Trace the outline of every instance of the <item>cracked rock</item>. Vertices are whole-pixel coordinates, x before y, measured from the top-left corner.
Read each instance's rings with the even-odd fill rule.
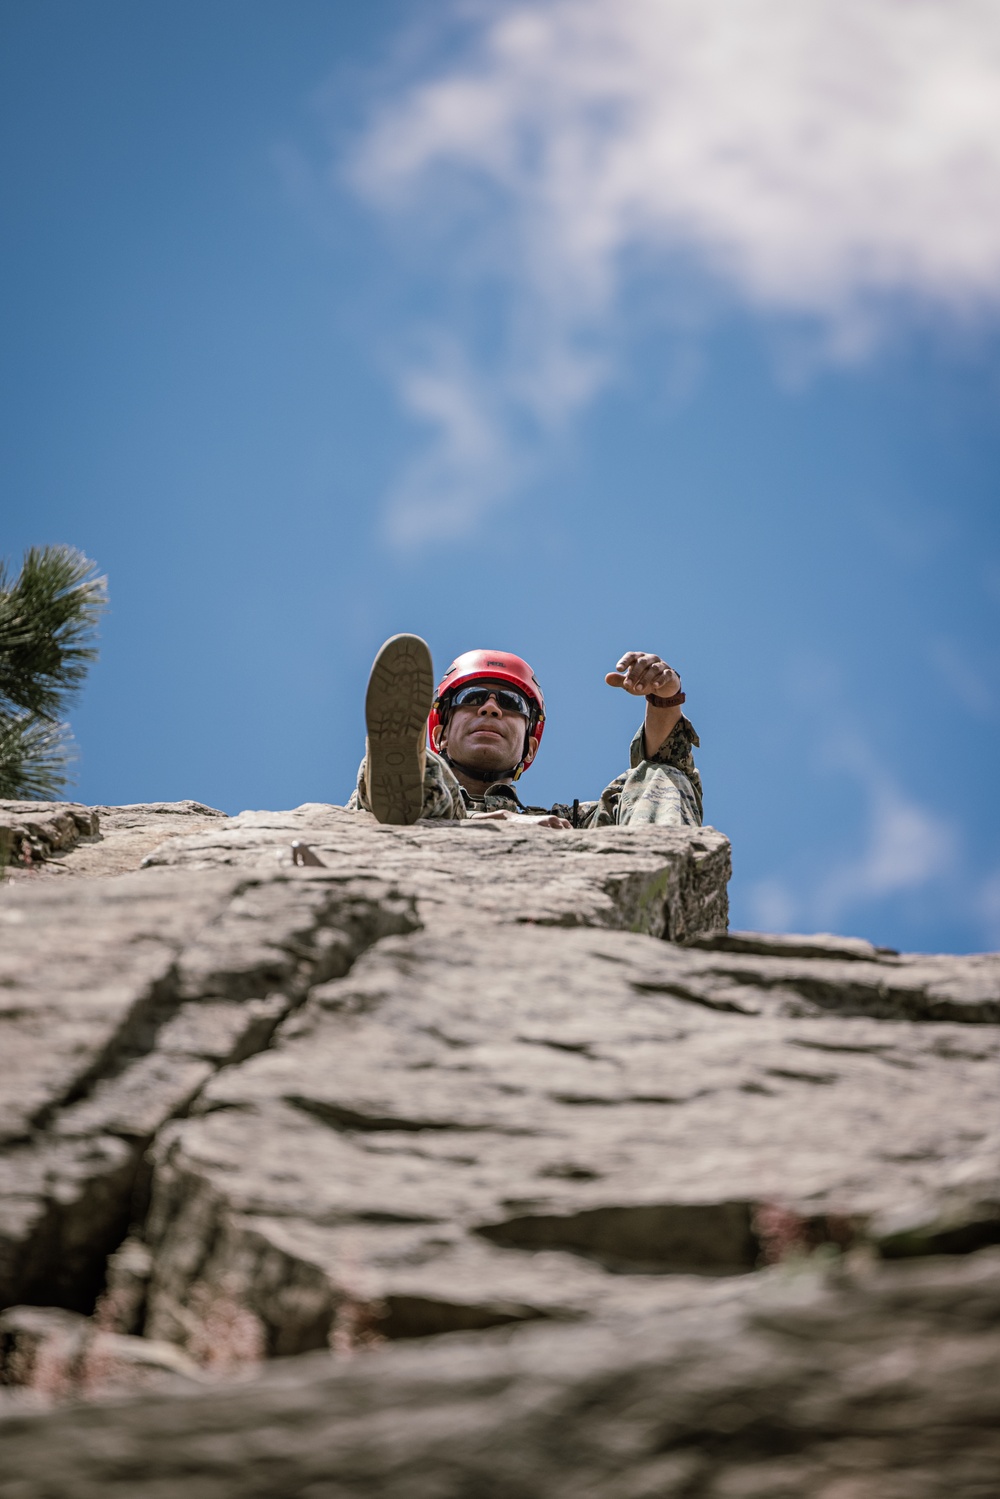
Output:
[[[160,1137],[147,1237],[154,1249],[150,1326],[157,1336],[184,1338],[175,1313],[195,1285],[238,1284],[277,1353],[303,1351],[329,1342],[342,1306],[364,1301],[373,1327],[396,1337],[533,1317],[576,1318],[603,1306],[645,1304],[700,1294],[689,1278],[750,1273],[769,1248],[754,1225],[761,1211],[777,1203],[825,1238],[866,1238],[868,1221],[889,1207],[946,1191],[948,1166],[986,1138],[995,1116],[1000,1028],[965,1020],[883,1021],[857,1011],[854,958],[845,1015],[811,1004],[794,1014],[773,1006],[709,1004],[690,993],[707,982],[713,957],[621,932],[438,925],[373,947],[344,979],[318,986],[270,1050],[211,1079],[190,1117]],[[785,988],[794,994],[803,960],[744,959],[770,978],[774,962],[791,964]],[[978,1244],[1000,1238],[1000,1220],[979,1215]],[[309,1284],[290,1310],[283,1286]]]
[[[376,865],[381,876],[402,882],[418,899],[423,920],[454,905],[488,920],[551,926],[611,926],[681,942],[725,926],[728,918],[727,886],[730,870],[729,840],[713,829],[613,828],[569,833],[490,822],[422,822],[409,828],[380,827],[370,815],[317,804],[307,804],[288,813],[247,812],[203,832],[170,841],[148,857],[145,864],[202,869],[238,867],[285,868],[293,865],[292,842],[306,843],[325,867],[342,873]]]
[[[19,1306],[0,1312],[0,1386],[11,1392],[16,1391],[21,1403],[42,1407],[69,1399],[95,1399],[147,1389],[183,1388],[203,1382],[197,1365],[174,1345],[122,1334],[78,1314],[60,1308]]]
[[[712,829],[608,829],[575,833],[475,822],[382,828],[365,815],[319,805],[226,819],[195,803],[100,810],[102,841],[85,834],[53,879],[27,871],[0,890],[0,1042],[10,1063],[0,1116],[0,1303],[91,1315],[88,1328],[166,1345],[216,1379],[278,1355],[289,1361],[243,1383],[88,1410],[6,1418],[0,1499],[121,1494],[131,1499],[215,1499],[223,1494],[589,1496],[612,1499],[922,1499],[994,1493],[998,1293],[1000,955],[912,955],[837,936],[731,933],[725,928],[729,843]]]
[[[0,801],[0,870],[8,864],[25,866],[53,857],[74,847],[82,837],[93,837],[99,834],[99,815],[98,810],[71,803],[14,801]]]
[[[1000,1456],[1000,1262],[990,1250],[971,1259],[933,1261],[830,1278],[774,1272],[742,1286],[743,1295],[570,1327],[536,1326],[499,1339],[473,1336],[377,1350],[343,1365],[322,1352],[277,1364],[248,1382],[186,1395],[166,1395],[1,1420],[0,1499],[268,1499],[276,1495],[364,1499],[579,1499],[922,1499],[993,1499]]]
[[[304,997],[311,983],[345,972],[358,952],[384,934],[412,927],[411,903],[372,879],[348,880],[316,872],[263,875],[222,871],[193,874],[165,870],[101,880],[18,886],[5,892],[0,907],[0,1045],[7,1065],[0,1126],[0,1304],[51,1300],[80,1311],[89,1310],[103,1280],[105,1258],[122,1237],[145,1192],[145,1150],[165,1122],[188,1109],[213,1073],[267,1044],[277,1025]]]
[[[198,802],[190,800],[170,803],[161,802],[115,807],[85,807],[78,804],[0,801],[0,872],[8,865],[8,879],[35,880],[67,875],[104,876],[131,871],[164,840],[201,829],[225,817],[224,813]]]

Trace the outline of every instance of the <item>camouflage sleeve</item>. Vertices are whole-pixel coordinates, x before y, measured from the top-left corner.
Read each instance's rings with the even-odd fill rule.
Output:
[[[644,731],[641,725],[633,739],[630,749],[630,765],[634,768],[646,758],[652,764],[667,764],[681,771],[689,779],[697,802],[699,819],[703,817],[703,793],[701,779],[692,755],[692,747],[700,746],[700,739],[690,721],[683,714],[668,737],[654,754],[646,757]]]
[[[588,829],[611,826],[617,824],[617,811],[622,789],[626,780],[625,772],[607,786],[598,801],[574,802],[571,820],[576,827]]]

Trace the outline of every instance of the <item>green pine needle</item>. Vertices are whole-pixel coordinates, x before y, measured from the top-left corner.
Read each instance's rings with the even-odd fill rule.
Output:
[[[66,766],[72,754],[67,728],[60,720],[67,703],[79,689],[97,652],[91,639],[107,600],[106,579],[94,577],[94,565],[76,549],[64,545],[28,549],[19,576],[12,578],[5,563],[0,562],[0,798],[49,798],[67,783]]]
[[[9,718],[0,713],[0,800],[50,800],[56,798],[68,783],[67,766],[74,754],[67,726],[25,714]]]

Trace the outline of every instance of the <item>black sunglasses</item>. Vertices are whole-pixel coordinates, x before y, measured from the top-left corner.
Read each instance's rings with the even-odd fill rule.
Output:
[[[463,706],[477,708],[483,706],[491,696],[495,698],[497,705],[503,712],[520,714],[526,718],[530,717],[530,706],[526,697],[519,692],[510,688],[484,684],[472,684],[457,691],[453,696],[451,705],[453,708]]]

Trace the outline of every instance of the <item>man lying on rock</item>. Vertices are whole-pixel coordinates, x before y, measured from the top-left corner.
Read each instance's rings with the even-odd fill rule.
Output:
[[[678,674],[656,654],[628,651],[604,679],[609,685],[645,698],[645,719],[631,743],[630,769],[611,782],[598,800],[541,808],[522,805],[513,785],[533,761],[541,741],[545,720],[544,695],[529,665],[518,656],[502,651],[472,650],[456,658],[435,689],[429,646],[418,636],[403,634],[388,639],[373,663],[366,699],[367,749],[348,808],[370,810],[381,824],[409,825],[419,820],[507,819],[557,829],[631,825],[696,826],[702,822],[702,785],[690,751],[700,740],[679,706],[685,699]]]

